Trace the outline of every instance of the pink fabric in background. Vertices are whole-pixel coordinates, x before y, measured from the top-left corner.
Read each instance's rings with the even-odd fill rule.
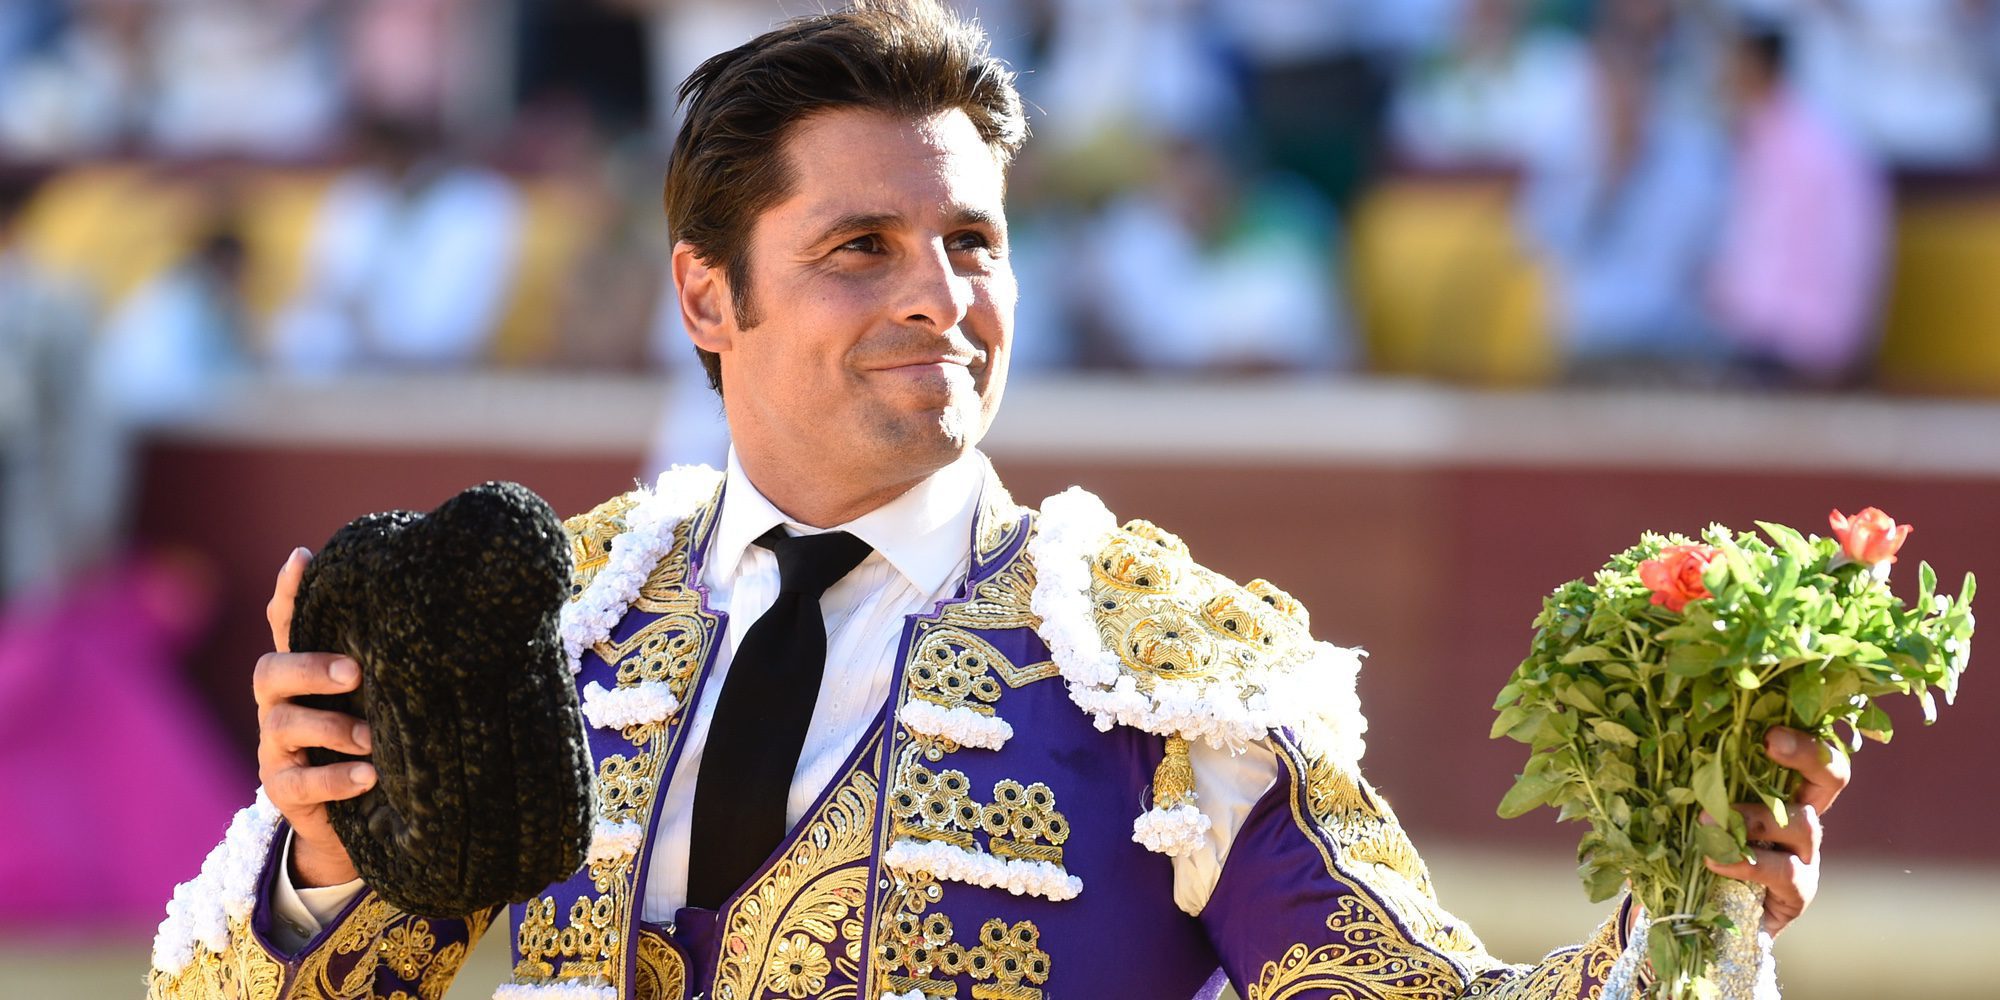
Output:
[[[161,920],[174,883],[193,877],[232,815],[255,794],[249,763],[228,752],[210,714],[185,686],[179,659],[207,621],[212,604],[203,576],[186,565],[158,559],[134,559],[88,574],[56,592],[24,593],[0,614],[0,830],[0,926],[38,934],[150,926]]]

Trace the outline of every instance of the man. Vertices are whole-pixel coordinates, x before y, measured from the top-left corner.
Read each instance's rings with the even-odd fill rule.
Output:
[[[1005,164],[1024,136],[1018,97],[975,31],[925,4],[808,17],[708,62],[695,75],[666,191],[683,319],[723,397],[736,448],[726,475],[684,469],[569,522],[579,575],[565,623],[595,761],[600,818],[585,869],[513,911],[513,978],[501,998],[1211,997],[1226,976],[1246,998],[1316,996],[1596,995],[1624,945],[1623,919],[1535,967],[1504,967],[1434,901],[1421,863],[1380,798],[1362,781],[1353,653],[1311,640],[1297,602],[1261,580],[1242,588],[1195,565],[1177,538],[1141,521],[1120,527],[1092,496],[1071,490],[1031,512],[1012,503],[975,450],[1005,385],[1014,298],[1002,201]],[[493,913],[427,920],[394,911],[365,888],[324,820],[324,802],[360,793],[375,778],[367,764],[305,767],[301,746],[367,752],[368,736],[352,719],[301,709],[291,697],[352,688],[357,668],[342,656],[281,652],[302,555],[282,573],[270,614],[280,649],[257,668],[265,790],[175,905],[155,950],[154,996],[437,996]],[[1811,895],[1817,818],[1781,830],[1755,814],[1750,835],[1787,844],[1729,872],[1772,886],[1767,926],[1783,927]],[[1845,783],[1802,742],[1779,757],[1800,764],[1819,808]]]

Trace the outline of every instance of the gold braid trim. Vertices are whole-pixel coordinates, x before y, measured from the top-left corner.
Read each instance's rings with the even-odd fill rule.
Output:
[[[1165,738],[1165,753],[1153,776],[1153,802],[1156,808],[1167,809],[1185,803],[1192,803],[1196,797],[1193,771],[1189,757],[1189,746],[1186,738],[1176,735]]]

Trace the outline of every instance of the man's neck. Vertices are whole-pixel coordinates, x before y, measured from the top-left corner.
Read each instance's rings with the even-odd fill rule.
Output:
[[[792,521],[815,528],[831,528],[858,519],[903,495],[937,471],[933,469],[904,480],[891,482],[849,482],[841,478],[824,476],[780,462],[767,461],[738,451],[737,459],[745,476],[770,503]]]

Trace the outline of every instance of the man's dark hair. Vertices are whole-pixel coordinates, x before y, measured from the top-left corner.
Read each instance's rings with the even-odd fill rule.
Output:
[[[1026,139],[1027,127],[1012,72],[992,54],[983,32],[931,0],[857,3],[850,9],[798,18],[703,63],[679,88],[684,117],[667,170],[664,197],[670,239],[687,242],[706,265],[720,268],[728,278],[737,321],[746,327],[758,322],[749,294],[749,243],[756,216],[789,195],[794,179],[782,144],[798,124],[816,113],[847,108],[878,110],[915,118],[952,110],[963,111],[1004,166]],[[711,352],[697,350],[712,387],[721,391],[720,358]]]

